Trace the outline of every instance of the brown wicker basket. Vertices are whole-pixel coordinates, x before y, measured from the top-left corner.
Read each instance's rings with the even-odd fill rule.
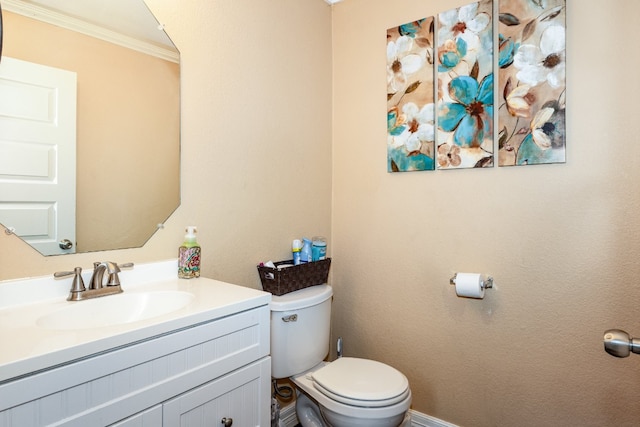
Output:
[[[277,269],[278,265],[293,264],[293,260],[274,262],[276,268],[260,266],[257,267],[264,290],[278,296],[312,286],[327,283],[331,260],[331,258],[302,264],[281,269]]]

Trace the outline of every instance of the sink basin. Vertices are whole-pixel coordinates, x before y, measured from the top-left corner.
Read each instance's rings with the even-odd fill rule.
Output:
[[[179,310],[189,304],[194,298],[193,294],[180,291],[150,291],[148,292],[125,293],[83,301],[72,302],[67,307],[40,317],[36,322],[38,326],[46,329],[65,330],[89,329],[129,323],[160,316],[175,311]]]

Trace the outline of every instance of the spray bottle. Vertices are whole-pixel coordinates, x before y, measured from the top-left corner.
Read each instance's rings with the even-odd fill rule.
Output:
[[[298,266],[301,262],[301,254],[302,244],[301,240],[297,239],[294,239],[292,243],[292,248],[293,264]]]
[[[181,278],[187,279],[200,277],[200,268],[201,248],[196,239],[197,227],[193,226],[187,226],[185,238],[183,245],[179,248],[178,271],[178,277]]]

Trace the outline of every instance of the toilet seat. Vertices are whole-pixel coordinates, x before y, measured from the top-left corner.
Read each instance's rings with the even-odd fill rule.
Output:
[[[406,399],[410,392],[408,380],[402,373],[392,367],[377,361],[356,358],[342,357],[313,372],[311,376],[315,388],[326,396],[336,401],[352,406],[376,408],[393,405]]]

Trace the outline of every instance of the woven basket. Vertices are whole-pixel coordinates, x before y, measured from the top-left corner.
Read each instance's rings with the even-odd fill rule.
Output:
[[[261,266],[257,267],[264,290],[278,296],[312,286],[327,283],[331,260],[331,257],[326,259],[284,268],[278,269],[278,265],[293,264],[293,260],[282,261],[274,263],[276,268]]]

